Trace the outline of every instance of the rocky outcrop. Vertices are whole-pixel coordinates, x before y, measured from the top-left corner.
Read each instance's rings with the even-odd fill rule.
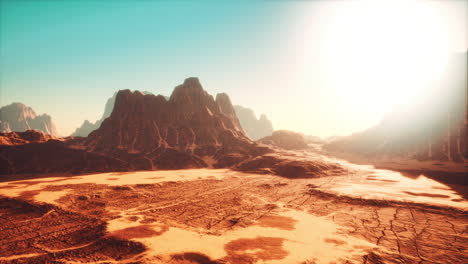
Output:
[[[338,164],[326,162],[318,160],[305,160],[301,159],[287,158],[280,153],[272,153],[253,158],[239,163],[234,169],[245,172],[261,174],[274,174],[289,178],[313,178],[326,176],[341,175],[345,174],[345,169]]]
[[[324,146],[326,150],[356,153],[371,157],[394,157],[415,158],[421,160],[437,160],[461,162],[468,160],[467,122],[468,116],[467,111],[468,107],[467,100],[467,53],[454,56],[449,64],[446,76],[432,90],[428,90],[426,94],[421,94],[417,100],[410,105],[401,108],[386,117],[376,126],[364,131],[334,141]]]
[[[31,143],[42,143],[46,142],[50,139],[55,139],[55,137],[48,135],[36,130],[27,130],[29,131],[21,132],[15,132],[1,133],[0,131],[0,145],[21,145]]]
[[[240,122],[241,126],[249,137],[253,140],[257,140],[264,137],[272,135],[273,131],[273,126],[270,120],[266,116],[262,114],[258,120],[256,116],[252,109],[246,108],[235,104],[234,109],[236,114]]]
[[[0,133],[0,174],[9,174],[52,173],[65,173],[76,174],[88,172],[123,171],[132,168],[127,162],[108,157],[94,153],[90,153],[82,150],[68,148],[64,142],[38,131],[29,130],[25,132],[20,132]]]
[[[309,147],[306,140],[302,134],[291,131],[283,130],[277,130],[279,131],[274,131],[272,135],[263,138],[257,141],[257,142],[281,148],[288,150],[304,149]]]
[[[11,104],[0,108],[0,132],[21,132],[33,129],[41,131],[45,133],[53,136],[57,136],[57,132],[54,124],[50,116],[46,114],[37,115],[32,108],[25,105],[21,103],[13,103]]]

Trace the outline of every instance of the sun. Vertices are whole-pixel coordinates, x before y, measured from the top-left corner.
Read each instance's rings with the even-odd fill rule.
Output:
[[[337,95],[353,102],[354,106],[360,108],[364,111],[375,111],[388,112],[398,105],[410,102],[442,76],[449,56],[448,29],[446,24],[431,1],[373,1],[357,1],[337,2],[334,7],[326,26],[321,54],[321,64],[327,81]]]

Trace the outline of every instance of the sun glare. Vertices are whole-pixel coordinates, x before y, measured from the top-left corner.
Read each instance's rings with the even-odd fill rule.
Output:
[[[337,95],[352,101],[355,107],[359,107],[363,110],[387,112],[397,105],[408,102],[438,79],[440,78],[445,68],[449,55],[448,30],[446,22],[431,1],[374,1],[365,1],[336,2],[328,22],[324,37],[323,50],[321,54],[322,67],[327,80],[332,88],[336,90]]]

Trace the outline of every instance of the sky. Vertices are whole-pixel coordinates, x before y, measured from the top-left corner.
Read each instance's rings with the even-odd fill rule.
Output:
[[[279,1],[158,1],[138,0],[128,1],[82,0],[56,1],[1,0],[0,5],[0,107],[18,101],[31,107],[39,114],[46,113],[51,115],[61,136],[68,136],[86,119],[93,122],[101,118],[106,100],[117,90],[125,89],[149,91],[155,94],[170,95],[174,87],[182,83],[185,78],[194,76],[199,78],[205,90],[212,94],[227,92],[233,103],[251,108],[258,114],[266,114],[276,129],[286,129],[323,137],[348,134],[369,128],[393,109],[414,99],[442,75],[449,56],[454,52],[466,52],[468,45],[468,2],[463,0],[433,1],[379,1]]]

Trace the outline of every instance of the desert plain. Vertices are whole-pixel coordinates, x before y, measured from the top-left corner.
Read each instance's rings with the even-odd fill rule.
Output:
[[[101,173],[68,176],[55,174],[16,176],[12,178],[5,177],[0,184],[0,263],[191,263],[204,264],[227,263],[306,263],[465,263],[468,253],[466,188],[461,185],[444,184],[420,173],[407,173],[376,168],[370,165],[358,165],[311,150],[284,152],[298,159],[323,160],[341,165],[347,171],[341,175],[291,179],[275,175],[246,173],[232,170],[207,168],[197,169]]]

